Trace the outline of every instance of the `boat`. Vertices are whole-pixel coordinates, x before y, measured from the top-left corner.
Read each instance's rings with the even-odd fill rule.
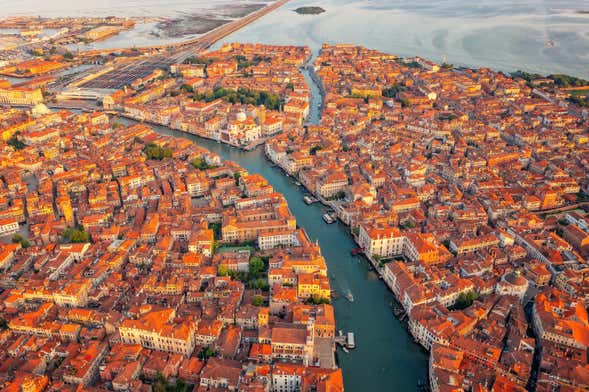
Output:
[[[351,254],[355,256],[360,254],[363,253],[363,248],[357,247],[359,248],[355,248],[351,250]]]
[[[352,293],[348,289],[348,291],[345,296],[348,301],[350,302],[354,302],[354,298]]]
[[[347,335],[346,343],[345,347],[346,347],[349,349],[354,349],[355,347],[355,340],[354,333],[352,332],[348,332]]]
[[[345,353],[349,353],[349,350],[344,346],[343,345],[342,349]]]
[[[305,195],[303,198],[304,202],[309,205],[314,203],[318,201],[315,197],[309,195]]]
[[[301,186],[301,183],[299,181],[295,181],[295,185],[300,186]]]
[[[335,222],[334,218],[329,214],[327,213],[322,216],[322,217],[325,222],[329,224],[331,224]]]

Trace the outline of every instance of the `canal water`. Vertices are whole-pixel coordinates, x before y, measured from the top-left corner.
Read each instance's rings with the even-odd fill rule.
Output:
[[[285,176],[280,169],[267,160],[261,147],[251,151],[243,151],[214,141],[164,127],[152,126],[158,133],[188,139],[228,160],[236,162],[251,173],[258,173],[265,177],[275,190],[284,195],[299,227],[304,228],[312,241],[318,241],[327,264],[331,287],[340,295],[333,300],[337,329],[355,333],[356,348],[347,354],[338,349],[338,360],[343,372],[346,391],[415,391],[419,381],[425,382],[427,378],[427,353],[413,341],[404,324],[393,316],[390,305],[394,298],[386,286],[371,269],[367,260],[362,257],[351,255],[351,250],[356,247],[348,227],[340,223],[328,225],[321,219],[325,209],[321,204],[307,205],[303,200],[305,190],[290,177]],[[311,89],[311,110],[309,122],[315,124],[319,123],[321,97],[319,89],[305,68],[303,72]],[[345,296],[350,291],[355,301],[349,302]],[[130,121],[120,119],[116,120],[125,123]]]
[[[285,196],[291,211],[296,218],[298,226],[304,228],[313,241],[317,240],[327,263],[331,285],[340,295],[333,302],[338,330],[355,332],[357,348],[347,354],[338,349],[338,360],[343,372],[346,391],[376,391],[416,391],[418,381],[425,381],[427,376],[427,353],[413,341],[404,324],[394,317],[389,304],[395,299],[386,286],[370,268],[368,263],[364,258],[351,255],[350,251],[356,247],[350,235],[348,227],[340,223],[328,225],[321,219],[324,207],[319,204],[307,205],[303,202],[304,189],[296,185],[293,179],[284,175],[266,159],[262,147],[247,152],[213,141],[163,127],[152,126],[158,133],[188,139],[228,160],[235,161],[250,172],[262,174],[276,190]],[[350,290],[355,300],[350,303],[344,296]]]
[[[416,391],[420,382],[427,382],[428,355],[423,348],[414,342],[405,325],[393,315],[390,305],[395,298],[373,270],[365,258],[351,255],[351,250],[356,247],[348,227],[339,222],[328,226],[321,218],[326,208],[320,204],[307,205],[303,200],[305,189],[297,185],[294,179],[286,176],[266,158],[262,146],[248,152],[193,135],[159,126],[152,126],[154,130],[161,134],[188,139],[228,160],[236,162],[251,173],[258,173],[265,177],[275,190],[284,195],[299,227],[304,228],[311,239],[318,242],[326,260],[331,287],[339,294],[333,301],[336,319],[336,329],[355,333],[356,348],[346,354],[338,348],[338,363],[343,372],[345,389],[352,392],[361,391],[369,392],[386,391]],[[321,99],[320,89],[313,81],[307,69],[302,69],[311,91],[311,106],[309,123],[318,125],[321,115],[320,107]],[[349,291],[355,300],[349,303],[345,296]],[[124,124],[131,120],[117,119]],[[312,63],[318,52],[313,52]]]

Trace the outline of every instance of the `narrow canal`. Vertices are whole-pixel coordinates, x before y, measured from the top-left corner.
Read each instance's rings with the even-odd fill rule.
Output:
[[[352,256],[350,252],[355,246],[348,227],[340,223],[328,225],[322,220],[324,207],[319,204],[307,205],[303,202],[304,189],[296,185],[293,179],[284,175],[266,159],[262,147],[247,152],[213,141],[163,127],[152,126],[158,133],[188,139],[228,160],[235,161],[250,172],[262,174],[276,190],[285,196],[299,226],[305,229],[311,239],[318,241],[327,263],[331,286],[340,295],[333,302],[338,330],[355,332],[357,348],[346,354],[338,348],[338,360],[343,372],[345,389],[352,392],[361,391],[369,392],[384,391],[414,391],[418,389],[418,382],[427,380],[427,353],[413,341],[404,324],[395,318],[390,307],[393,296],[386,286],[370,268],[368,261],[361,257]],[[312,110],[309,121],[316,124],[320,118],[319,103],[321,99],[319,90],[305,69],[305,75],[311,88],[312,98]],[[350,303],[344,296],[350,290],[355,300]]]

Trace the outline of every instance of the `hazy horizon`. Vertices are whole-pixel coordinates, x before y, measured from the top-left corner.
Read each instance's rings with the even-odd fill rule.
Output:
[[[403,56],[416,55],[434,60],[475,67],[489,67],[506,71],[520,69],[547,74],[552,73],[565,73],[589,79],[589,13],[589,1],[555,0],[533,0],[513,2],[508,0],[471,2],[463,0],[442,1],[338,0],[293,0],[281,8],[225,38],[222,42],[239,41],[285,44],[308,45],[316,50],[324,43],[344,42],[358,44]],[[30,14],[47,16],[70,15],[99,15],[173,17],[209,11],[234,4],[259,3],[264,1],[198,1],[126,0],[100,2],[96,1],[71,4],[63,0],[44,2],[36,0],[1,0],[4,16]],[[138,30],[95,44],[99,47],[111,47],[145,45],[166,41],[150,34],[152,26],[144,26]],[[291,10],[302,5],[317,5],[326,9],[325,13],[318,15],[298,15]]]

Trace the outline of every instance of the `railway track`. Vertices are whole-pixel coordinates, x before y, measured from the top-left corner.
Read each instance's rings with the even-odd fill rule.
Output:
[[[98,76],[78,86],[82,88],[115,89],[119,89],[131,83],[135,80],[147,76],[156,69],[165,69],[172,64],[180,62],[193,55],[200,53],[208,48],[218,41],[224,38],[262,17],[286,4],[290,0],[279,0],[238,20],[223,25],[197,38],[169,45],[145,47],[138,49],[143,51],[160,50],[160,53],[151,56],[146,58],[142,57],[135,62],[128,63],[120,66],[107,73]],[[161,53],[162,50],[168,53]]]

